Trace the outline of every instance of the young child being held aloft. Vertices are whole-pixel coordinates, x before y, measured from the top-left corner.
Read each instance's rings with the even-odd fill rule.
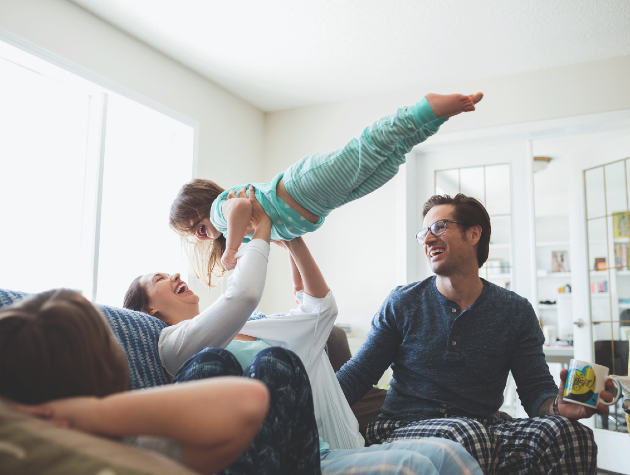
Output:
[[[249,188],[273,222],[271,239],[288,241],[319,228],[332,210],[368,194],[383,185],[396,175],[399,166],[405,162],[405,155],[415,146],[437,132],[440,126],[450,117],[463,112],[473,111],[484,94],[479,93],[468,96],[458,94],[446,95],[428,94],[417,104],[399,109],[395,114],[384,117],[365,129],[360,136],[354,138],[341,149],[307,156],[276,176],[270,183],[255,183],[231,187],[225,190],[210,180],[196,179],[184,185],[170,208],[170,226],[182,236],[196,236],[193,268],[197,277],[208,286],[212,285],[212,276],[220,277],[225,271],[235,268],[237,259],[236,254],[241,243],[249,241],[254,228],[251,221],[252,209],[248,199],[227,199],[241,189]]]

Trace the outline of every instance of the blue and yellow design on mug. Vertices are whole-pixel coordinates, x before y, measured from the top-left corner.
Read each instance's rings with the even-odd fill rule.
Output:
[[[598,400],[599,394],[596,390],[597,386],[597,377],[594,369],[590,364],[581,362],[573,359],[570,366],[563,398],[567,400],[578,402],[596,408]]]
[[[599,403],[606,405],[612,405],[617,403],[621,394],[621,385],[619,381],[613,377],[609,377],[609,368],[605,366],[578,360],[572,359],[569,365],[569,370],[563,397],[563,401],[595,409]],[[613,396],[612,401],[607,402],[601,398],[601,394],[605,391],[606,384],[609,379],[613,382],[613,388],[609,391]]]

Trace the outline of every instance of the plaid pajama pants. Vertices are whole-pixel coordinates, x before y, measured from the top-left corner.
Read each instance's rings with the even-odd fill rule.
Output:
[[[576,421],[560,416],[546,416],[537,418],[500,420],[462,418],[433,419],[411,422],[380,420],[368,425],[366,437],[366,445],[405,439],[415,439],[427,437],[440,437],[459,442],[478,462],[485,475],[556,474],[596,474],[597,449],[591,429]]]

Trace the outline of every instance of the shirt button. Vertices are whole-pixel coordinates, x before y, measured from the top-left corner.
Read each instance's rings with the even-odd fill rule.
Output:
[[[454,339],[452,342],[453,347],[454,346],[456,345],[456,341]]]
[[[452,308],[452,313],[455,313],[457,311],[456,308]]]

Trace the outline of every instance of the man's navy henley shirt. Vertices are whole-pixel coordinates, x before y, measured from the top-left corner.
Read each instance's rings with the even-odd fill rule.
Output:
[[[393,377],[379,419],[410,421],[451,416],[491,418],[501,406],[508,373],[512,372],[522,404],[530,417],[535,417],[542,403],[558,394],[558,389],[549,371],[542,348],[544,338],[533,308],[525,298],[482,279],[483,291],[474,303],[462,312],[458,305],[439,294],[434,276],[422,281],[398,287],[392,291],[374,318],[366,341],[354,357],[343,366],[336,375],[351,406],[359,400],[371,389],[391,363]]]

